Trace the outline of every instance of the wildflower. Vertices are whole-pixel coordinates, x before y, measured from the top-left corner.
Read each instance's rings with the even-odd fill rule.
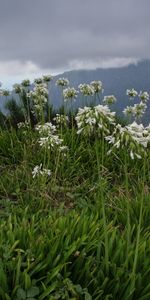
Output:
[[[60,138],[56,133],[56,126],[55,126],[49,122],[50,123],[46,123],[43,125],[38,125],[36,126],[36,130],[38,131],[40,136],[38,140],[39,145],[42,147],[47,147],[49,149],[58,148],[59,150],[60,146],[63,146],[63,139]]]
[[[56,82],[57,87],[58,86],[65,87],[69,85],[69,80],[65,78],[59,78]]]
[[[43,83],[43,79],[41,78],[36,78],[34,81],[34,82],[36,85],[41,84]]]
[[[141,118],[145,112],[147,107],[148,106],[144,103],[146,102],[141,101],[140,103],[134,104],[134,106],[127,106],[123,111],[123,113],[126,115],[130,115],[131,117],[131,115],[136,118]]]
[[[94,89],[95,94],[102,92],[103,92],[103,86],[101,81],[93,81],[89,84],[93,87],[91,88],[95,88]]]
[[[98,106],[90,107],[79,108],[77,115],[75,118],[76,120],[78,129],[77,134],[83,133],[85,135],[89,135],[97,132],[97,133],[101,132],[104,136],[105,135],[109,134],[109,130],[110,124],[114,124],[114,119],[115,113],[110,111],[109,107],[106,105],[96,105]]]
[[[85,96],[93,96],[95,93],[95,89],[93,85],[87,84],[80,84],[78,87],[82,95],[83,94]]]
[[[149,96],[148,92],[145,91],[145,92],[140,91],[139,95],[138,95],[142,102],[145,103],[149,100]]]
[[[2,95],[6,97],[10,95],[10,94],[9,90],[3,90],[2,93]]]
[[[35,85],[34,89],[27,94],[27,97],[31,98],[33,102],[34,107],[37,111],[41,112],[41,111],[47,102],[48,100],[48,89],[46,84],[44,83],[40,83],[42,84],[38,83],[40,84]]]
[[[28,79],[26,79],[22,81],[21,85],[24,87],[29,87],[30,85],[30,80]]]
[[[51,123],[52,122],[48,122],[42,125],[36,125],[35,129],[38,131],[40,135],[45,135],[52,134],[56,132],[56,126]]]
[[[128,95],[131,99],[137,96],[138,95],[137,91],[133,88],[131,89],[127,89],[126,93],[127,97]]]
[[[50,176],[51,174],[51,170],[43,168],[42,167],[42,163],[39,165],[35,166],[32,172],[32,174],[33,178],[41,176]]]
[[[64,89],[63,92],[64,101],[66,101],[70,99],[70,100],[74,100],[74,102],[77,97],[78,91],[74,88],[66,88],[68,89]]]
[[[146,104],[141,101],[140,103],[134,105],[132,110],[133,114],[133,117],[134,115],[137,119],[138,118],[142,117],[146,110],[147,106]]]
[[[113,95],[107,95],[109,96],[104,96],[103,103],[108,104],[114,104],[117,100],[115,96]]]
[[[56,123],[57,125],[58,128],[60,125],[65,125],[68,124],[66,123],[70,121],[69,120],[68,116],[57,114],[56,115],[53,119]]]
[[[28,129],[29,127],[29,122],[27,121],[23,122],[19,122],[17,125],[18,128],[21,129],[19,128]]]
[[[127,151],[132,159],[136,158],[140,159],[145,152],[149,142],[150,142],[150,134],[148,130],[141,124],[138,125],[135,121],[133,123],[127,126],[123,127],[120,124],[116,125],[115,129],[112,135],[108,136],[105,137],[105,139],[108,143],[112,145],[111,148],[108,152],[109,155],[114,149],[116,149],[120,148]]]
[[[53,76],[51,75],[44,75],[43,77],[43,81],[47,83],[51,81],[53,78]]]
[[[58,135],[50,134],[46,137],[40,137],[38,141],[40,146],[43,147],[47,147],[48,149],[55,148],[53,147],[58,146],[62,144],[63,140],[59,138],[59,136]]]
[[[20,84],[14,84],[13,86],[13,90],[14,90],[16,94],[20,94],[22,92],[22,88]]]
[[[133,107],[131,106],[127,106],[123,111],[124,115],[132,115],[133,113]]]

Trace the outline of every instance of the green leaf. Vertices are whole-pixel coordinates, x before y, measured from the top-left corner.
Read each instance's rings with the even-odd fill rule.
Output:
[[[28,299],[30,296],[31,298],[37,295],[39,295],[39,288],[37,287],[32,287],[27,291],[27,295]]]
[[[85,295],[85,300],[92,300],[92,298],[90,294],[86,292]]]
[[[17,298],[20,300],[25,300],[26,298],[26,292],[21,288],[20,287],[17,291]]]

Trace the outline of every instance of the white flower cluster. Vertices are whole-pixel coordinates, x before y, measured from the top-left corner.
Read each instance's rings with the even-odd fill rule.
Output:
[[[51,75],[42,75],[44,76],[40,78],[36,78],[34,81],[35,85],[40,85],[44,83],[46,83],[46,84],[52,80],[53,78],[53,76]]]
[[[147,107],[147,105],[141,101],[140,103],[134,104],[134,106],[127,106],[123,111],[124,114],[127,115],[131,115],[135,117],[136,118],[141,118],[145,112]]]
[[[108,104],[114,104],[117,100],[115,96],[113,95],[107,95],[109,96],[104,96],[103,103],[110,105]]]
[[[65,87],[69,85],[69,80],[65,78],[59,78],[56,82],[57,87],[58,86]]]
[[[89,84],[94,88],[94,90],[95,94],[102,92],[103,92],[103,86],[101,81],[95,81],[97,80],[93,81]]]
[[[47,83],[53,80],[53,76],[51,75],[44,75],[43,77],[43,81]]]
[[[52,124],[49,122],[50,123],[46,123],[43,125],[38,125],[37,124],[36,129],[39,133],[40,137],[38,141],[38,142],[41,147],[45,147],[49,149],[50,149],[54,148],[59,147],[59,149],[63,142],[63,139],[59,138],[59,137],[56,133],[56,127]]]
[[[141,124],[139,125],[135,122],[134,122],[128,126],[122,127],[119,123],[116,127],[112,135],[105,137],[106,141],[113,146],[111,148],[108,152],[109,155],[115,149],[121,148],[122,149],[127,151],[133,160],[136,156],[138,159],[142,158],[143,153],[144,154],[150,140],[150,133],[148,129],[149,128],[143,128],[145,127]]]
[[[131,90],[127,89],[126,94],[126,95],[130,97],[130,99],[132,99],[136,97],[137,95],[143,103],[146,103],[149,99],[149,95],[147,91],[140,91],[139,95],[138,93],[133,87]]]
[[[43,78],[36,78],[34,81],[35,86],[36,85],[44,83],[43,82]]]
[[[39,165],[35,166],[32,172],[32,174],[33,178],[41,176],[44,177],[42,176],[46,176],[46,177],[51,175],[51,170],[43,168],[42,167],[42,163]]]
[[[70,100],[74,100],[75,101],[77,97],[78,93],[78,91],[74,88],[69,88],[71,87],[68,88],[63,90],[63,93],[64,101]]]
[[[95,90],[93,86],[89,84],[80,84],[78,87],[82,95],[87,96],[93,96],[95,94]]]
[[[22,86],[19,84],[14,84],[13,87],[13,89],[16,94],[20,94],[22,91]]]
[[[127,89],[126,94],[128,96],[132,99],[136,97],[138,94],[138,92],[133,88],[131,89]]]
[[[40,135],[45,135],[43,136],[50,134],[48,133],[54,134],[56,131],[56,127],[50,122],[48,122],[43,125],[36,125],[35,129],[39,132]]]
[[[47,147],[49,149],[53,148],[62,144],[63,140],[59,138],[59,136],[58,135],[50,134],[46,137],[40,137],[38,141],[40,146],[43,147]]]
[[[140,99],[143,103],[147,103],[147,102],[149,99],[149,95],[147,91],[142,92],[141,90],[139,94],[140,95],[138,95]]]
[[[62,125],[66,125],[67,123],[68,121],[69,123],[69,119],[68,116],[64,115],[56,114],[56,116],[52,119],[56,122],[57,126],[58,127]]]
[[[1,90],[1,95],[7,97],[10,95],[10,91],[6,89],[5,90]]]
[[[29,127],[29,122],[27,121],[23,122],[19,122],[17,125],[17,126],[20,130],[20,128],[26,129],[29,129],[30,125]]]
[[[32,99],[34,106],[37,111],[41,111],[47,102],[48,100],[48,92],[47,85],[44,83],[38,83],[40,84],[36,84],[32,92],[31,90],[27,95],[28,97]]]
[[[21,84],[23,88],[24,86],[25,88],[30,86],[30,80],[28,79],[24,79],[26,80],[23,80]]]
[[[78,129],[77,133],[79,134],[82,133],[85,135],[89,135],[94,133],[95,132],[100,133],[98,132],[102,132],[104,136],[110,133],[110,124],[115,124],[114,122],[115,112],[111,112],[108,106],[106,105],[98,105],[94,107],[89,107],[79,108],[76,118],[75,117],[77,123]]]

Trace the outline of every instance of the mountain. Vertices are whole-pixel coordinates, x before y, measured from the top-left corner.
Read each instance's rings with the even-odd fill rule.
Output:
[[[117,103],[111,109],[115,110],[123,117],[122,113],[121,113],[124,108],[128,105],[132,104],[126,95],[126,90],[128,89],[135,88],[138,92],[145,91],[150,92],[150,60],[144,60],[136,64],[131,64],[125,67],[115,68],[102,69],[90,70],[76,70],[65,72],[61,74],[54,77],[54,81],[50,85],[50,101],[53,103],[54,107],[58,107],[62,104],[62,99],[60,90],[56,85],[55,87],[55,82],[59,77],[63,77],[68,78],[70,82],[70,86],[77,88],[80,83],[89,83],[94,80],[101,80],[104,87],[104,91],[103,95],[109,95],[114,94],[117,99]],[[150,123],[150,103],[149,101],[147,111],[144,117],[144,123]],[[77,99],[76,105],[81,105],[81,99]],[[2,99],[0,104],[4,103],[4,99]]]

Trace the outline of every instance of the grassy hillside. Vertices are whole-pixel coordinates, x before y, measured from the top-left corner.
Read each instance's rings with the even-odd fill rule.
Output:
[[[136,122],[124,125],[119,123],[109,106],[116,98],[112,96],[105,98],[105,102],[97,104],[102,94],[102,87],[100,82],[95,82],[87,86],[79,86],[86,105],[87,94],[92,93],[96,100],[96,105],[82,108],[75,112],[72,108],[72,103],[76,98],[77,92],[63,86],[64,81],[57,82],[57,89],[61,88],[64,102],[59,115],[48,106],[48,93],[47,86],[43,81],[35,84],[34,91],[28,94],[24,83],[21,88],[20,97],[22,101],[17,108],[13,106],[10,116],[5,119],[0,129],[0,237],[0,299],[5,300],[65,299],[80,300],[117,299],[124,300],[131,299],[148,300],[150,296],[150,286],[149,282],[150,272],[150,176],[150,128],[143,126],[140,122],[140,117],[144,113],[141,108],[139,116],[139,107],[133,110],[133,117]],[[131,98],[137,98],[136,91],[129,90],[127,95]],[[143,98],[139,95],[142,104],[148,102],[148,95],[144,94]],[[15,116],[15,108],[19,114]]]

